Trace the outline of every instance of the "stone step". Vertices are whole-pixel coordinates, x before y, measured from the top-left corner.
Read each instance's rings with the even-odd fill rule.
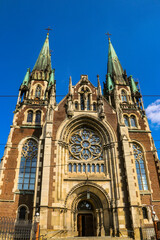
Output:
[[[61,240],[59,239],[66,240],[131,240],[131,238],[125,237],[113,237],[107,236],[105,237],[53,237],[50,239],[55,239],[59,240],[57,239]]]

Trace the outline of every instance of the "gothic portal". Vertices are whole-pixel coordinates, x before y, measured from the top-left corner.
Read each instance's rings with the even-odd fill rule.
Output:
[[[33,219],[38,212],[40,219],[40,234],[54,233],[58,236],[120,236],[120,235],[133,237],[138,240],[142,228],[148,228],[153,229],[153,206],[156,220],[160,217],[159,162],[143,106],[142,96],[132,76],[127,76],[121,65],[110,40],[109,41],[108,64],[106,79],[104,83],[103,94],[100,83],[99,76],[97,76],[97,86],[93,86],[87,75],[82,75],[74,87],[70,76],[68,94],[57,104],[56,99],[56,86],[54,70],[51,66],[51,58],[49,48],[49,38],[48,34],[32,72],[28,69],[20,88],[12,125],[1,164],[0,181],[0,216],[8,216],[20,219]]]

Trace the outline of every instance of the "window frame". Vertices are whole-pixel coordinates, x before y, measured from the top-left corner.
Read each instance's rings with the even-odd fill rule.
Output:
[[[20,162],[18,175],[17,188],[20,191],[33,191],[35,190],[36,174],[38,158],[38,143],[35,139],[31,138],[27,138],[23,143],[20,154]],[[27,149],[30,153],[30,154],[27,153]],[[32,147],[30,144],[32,140]],[[34,151],[34,152],[30,150],[33,149]],[[32,189],[31,186],[34,186]],[[32,152],[32,156],[30,155]],[[25,186],[29,185],[28,186],[28,187]],[[28,145],[27,143],[28,141]]]
[[[148,174],[146,166],[145,157],[143,148],[140,144],[136,142],[132,142],[132,146],[134,159],[136,172],[137,179],[139,190],[139,191],[143,191],[146,192],[150,191],[149,181],[148,180]],[[138,152],[139,152],[137,155],[137,149],[135,152],[134,150],[134,146],[137,146]],[[138,157],[140,160],[135,159]],[[139,151],[140,149],[141,151],[141,152]]]

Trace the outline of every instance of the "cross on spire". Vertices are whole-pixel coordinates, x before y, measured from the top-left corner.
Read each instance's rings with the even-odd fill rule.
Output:
[[[48,30],[47,35],[49,35],[49,31],[53,30],[50,28],[50,25],[49,27],[44,30],[47,30],[47,32]]]
[[[108,32],[104,34],[107,35],[108,35],[108,40],[110,40],[110,36],[113,35]]]

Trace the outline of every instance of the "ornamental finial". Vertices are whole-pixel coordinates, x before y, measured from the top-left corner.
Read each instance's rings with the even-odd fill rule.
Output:
[[[48,37],[49,35],[49,30],[50,32],[52,29],[50,27],[49,25],[49,27],[44,30],[47,30],[48,31],[47,34]]]
[[[108,42],[110,40],[110,36],[113,35],[108,32],[104,34],[107,35],[108,35]]]

